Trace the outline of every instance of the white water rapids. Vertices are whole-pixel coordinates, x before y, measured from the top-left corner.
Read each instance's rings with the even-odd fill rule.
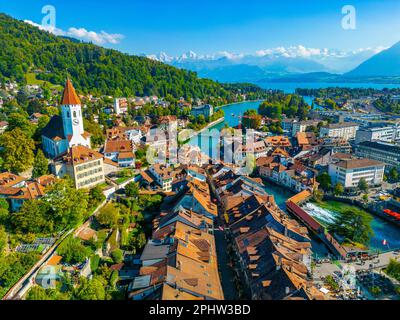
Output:
[[[330,224],[334,222],[337,215],[337,214],[333,212],[319,207],[312,203],[308,203],[303,206],[304,210],[313,217],[323,222]]]

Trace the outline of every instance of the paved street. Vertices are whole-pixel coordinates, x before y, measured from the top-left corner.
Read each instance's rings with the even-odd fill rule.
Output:
[[[226,300],[232,300],[239,299],[237,291],[234,282],[235,274],[233,270],[229,265],[229,258],[227,250],[227,244],[226,240],[224,236],[224,232],[215,227],[214,232],[218,262],[218,263],[223,291],[224,292],[224,296]]]
[[[400,254],[396,254],[393,252],[388,252],[386,253],[380,254],[378,258],[371,260],[367,260],[363,265],[359,262],[345,263],[339,263],[343,266],[354,267],[355,271],[362,270],[367,270],[371,269],[379,270],[385,267],[390,263],[390,259],[395,259],[399,261],[400,259]],[[314,272],[313,276],[315,280],[319,280],[328,275],[332,275],[335,271],[340,273],[340,267],[336,264],[331,262],[329,263],[323,263],[318,265],[314,268]]]

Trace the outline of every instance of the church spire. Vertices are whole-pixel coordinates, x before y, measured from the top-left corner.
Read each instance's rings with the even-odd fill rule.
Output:
[[[69,78],[67,78],[64,90],[61,104],[64,105],[81,105],[81,102],[75,91],[74,87],[73,87],[72,83]]]

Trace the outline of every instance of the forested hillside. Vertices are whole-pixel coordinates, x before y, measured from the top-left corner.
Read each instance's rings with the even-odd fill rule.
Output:
[[[0,80],[5,78],[24,82],[27,73],[37,71],[37,78],[48,81],[54,84],[63,85],[68,71],[77,90],[83,93],[103,94],[121,96],[135,96],[152,95],[165,96],[170,93],[173,97],[202,98],[208,96],[219,96],[230,100],[235,93],[240,92],[244,93],[249,92],[263,94],[263,90],[255,86],[244,85],[233,86],[220,84],[211,80],[199,79],[196,73],[179,69],[147,58],[129,55],[113,50],[56,36],[25,23],[12,18],[4,14],[0,14]]]

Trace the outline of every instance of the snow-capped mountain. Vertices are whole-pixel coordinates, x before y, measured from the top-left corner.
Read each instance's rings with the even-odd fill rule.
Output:
[[[374,55],[385,49],[384,47],[360,49],[353,51],[346,51],[331,49],[308,48],[301,45],[296,46],[284,47],[279,47],[257,51],[253,54],[233,53],[226,51],[209,54],[198,54],[192,51],[189,51],[178,56],[171,56],[164,52],[154,55],[145,55],[149,58],[181,68],[195,71],[202,77],[207,77],[215,80],[228,82],[245,81],[256,82],[261,79],[270,78],[295,74],[324,72],[335,73],[344,73],[353,69]]]

